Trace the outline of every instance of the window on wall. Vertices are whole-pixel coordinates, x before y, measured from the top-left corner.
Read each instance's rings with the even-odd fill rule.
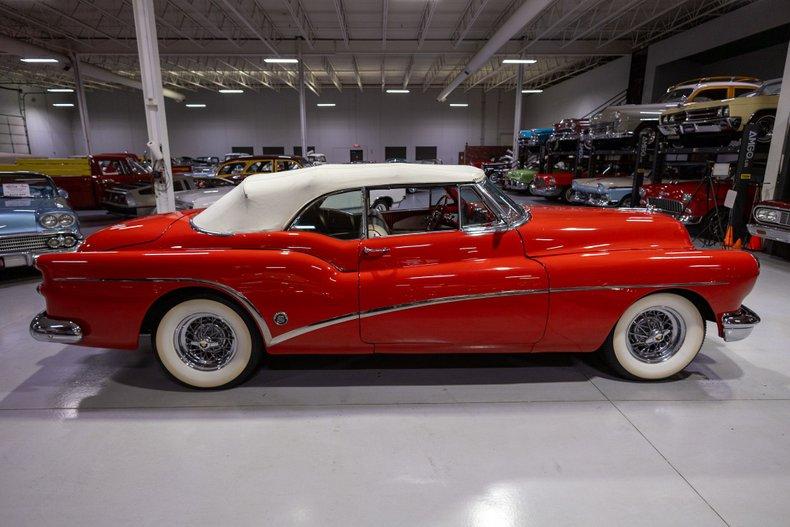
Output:
[[[238,153],[252,155],[254,154],[254,150],[252,146],[233,146],[231,150],[232,153]]]
[[[417,146],[415,150],[415,157],[416,161],[437,159],[437,146]]]
[[[407,159],[407,147],[403,146],[385,146],[385,161],[396,160],[403,160]]]
[[[284,155],[285,151],[284,146],[262,146],[262,155]]]
[[[293,155],[296,156],[303,156],[302,150],[302,146],[294,146],[293,149]],[[307,151],[310,152],[314,152],[316,151],[316,147],[314,146],[307,146]]]

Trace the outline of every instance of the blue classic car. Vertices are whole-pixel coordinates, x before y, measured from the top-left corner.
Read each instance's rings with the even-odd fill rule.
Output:
[[[75,250],[82,238],[77,217],[67,202],[67,193],[56,186],[50,177],[40,174],[28,172],[0,172],[0,269],[10,267],[29,266],[33,264],[34,257],[42,253]]]
[[[519,139],[521,142],[522,146],[529,147],[533,147],[545,144],[553,133],[554,129],[553,127],[547,128],[538,128],[519,131]]]

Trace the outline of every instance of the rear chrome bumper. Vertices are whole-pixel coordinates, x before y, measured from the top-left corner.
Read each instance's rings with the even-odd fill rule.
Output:
[[[529,185],[529,190],[533,195],[547,197],[553,197],[560,196],[563,190],[555,185],[537,187],[534,181]]]
[[[30,324],[30,334],[36,340],[44,342],[50,342],[70,344],[78,343],[82,338],[82,329],[77,323],[66,320],[57,320],[49,318],[44,310],[43,311],[34,317]]]
[[[728,342],[737,341],[744,339],[749,336],[753,329],[761,320],[757,314],[745,306],[741,305],[737,311],[724,313],[721,320],[724,340]]]

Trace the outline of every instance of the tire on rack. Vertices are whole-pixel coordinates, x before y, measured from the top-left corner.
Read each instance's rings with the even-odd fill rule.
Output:
[[[164,313],[157,326],[152,339],[155,353],[159,362],[169,376],[178,382],[191,388],[206,389],[228,388],[244,382],[255,372],[260,363],[263,353],[263,343],[257,328],[247,312],[220,296],[203,296],[185,300],[171,307]]]
[[[756,140],[762,143],[770,143],[772,138],[773,129],[775,121],[775,113],[769,112],[764,112],[755,114],[748,124],[759,124],[764,133]]]
[[[608,362],[617,373],[625,378],[641,380],[656,380],[665,379],[683,370],[696,357],[704,341],[706,330],[705,321],[697,307],[685,297],[670,293],[655,293],[638,300],[623,313],[604,344],[602,351]]]
[[[573,193],[573,189],[572,187],[568,187],[561,195],[561,199],[566,203],[571,204],[571,197]]]

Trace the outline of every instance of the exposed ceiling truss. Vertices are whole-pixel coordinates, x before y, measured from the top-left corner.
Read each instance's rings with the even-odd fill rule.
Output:
[[[265,64],[264,57],[303,57],[307,86],[317,94],[323,89],[409,87],[419,86],[424,90],[444,87],[525,0],[354,0],[154,0],[164,85],[188,92],[234,87],[252,90],[294,88],[298,79],[296,65]],[[525,87],[542,88],[754,1],[746,0],[556,0],[463,84],[463,89],[512,89],[516,67],[501,64],[504,57],[524,56],[538,60],[525,68]],[[0,0],[0,34],[62,53],[75,53],[83,60],[132,79],[139,79],[131,0]],[[15,57],[0,55],[0,67],[5,83],[35,84],[42,87],[73,84],[72,75],[58,67],[22,65]],[[90,81],[89,89],[113,89],[113,84]]]

